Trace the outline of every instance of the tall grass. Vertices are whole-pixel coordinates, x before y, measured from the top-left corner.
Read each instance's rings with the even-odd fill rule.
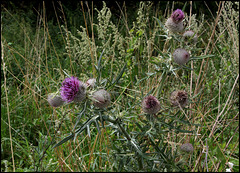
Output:
[[[1,66],[2,77],[1,84],[1,171],[7,171],[132,171],[149,171],[169,169],[177,162],[183,171],[213,171],[220,172],[226,170],[228,161],[234,163],[233,171],[238,171],[239,153],[239,108],[239,15],[239,2],[216,1],[219,10],[208,19],[204,15],[196,17],[192,1],[182,5],[182,9],[189,5],[190,13],[186,14],[185,20],[186,28],[192,30],[198,34],[198,44],[185,46],[194,55],[203,59],[188,61],[187,67],[179,69],[171,60],[173,51],[180,46],[184,46],[179,35],[172,35],[166,32],[163,24],[175,8],[173,3],[171,7],[167,5],[165,11],[159,11],[158,7],[154,8],[151,2],[140,2],[135,21],[130,23],[127,13],[127,6],[119,7],[121,13],[117,24],[112,21],[112,12],[103,1],[103,9],[93,9],[91,4],[81,2],[83,26],[78,26],[73,33],[67,25],[67,18],[62,3],[53,4],[58,25],[54,26],[51,21],[47,20],[46,9],[43,1],[42,8],[36,9],[37,16],[34,30],[25,18],[13,13],[2,6],[1,53],[2,57]],[[75,142],[71,140],[53,149],[51,144],[59,142],[72,131],[84,105],[77,106],[73,104],[69,104],[63,107],[51,108],[47,101],[48,93],[58,91],[67,75],[76,76],[84,82],[89,78],[98,78],[101,86],[106,86],[117,78],[126,63],[125,70],[116,84],[109,88],[112,98],[111,108],[104,114],[114,117],[123,119],[125,129],[133,136],[149,125],[147,120],[141,109],[141,99],[150,92],[160,100],[162,109],[158,120],[165,123],[156,131],[148,132],[154,136],[156,141],[151,144],[151,139],[136,135],[135,139],[145,147],[144,153],[154,153],[156,148],[153,143],[156,142],[169,161],[174,161],[163,169],[160,162],[156,162],[151,170],[147,169],[151,162],[138,165],[142,161],[132,159],[137,158],[133,150],[124,150],[130,152],[119,154],[121,147],[127,148],[127,144],[122,140],[114,125],[105,123],[105,127],[101,127],[99,131],[94,124],[76,138]],[[188,109],[172,109],[169,99],[170,93],[176,89],[184,89],[189,93],[190,101]],[[194,144],[194,151],[190,156],[177,152],[181,144],[187,142]],[[81,126],[91,115],[95,115],[96,111],[91,106],[78,122]],[[191,131],[195,133],[185,133]]]

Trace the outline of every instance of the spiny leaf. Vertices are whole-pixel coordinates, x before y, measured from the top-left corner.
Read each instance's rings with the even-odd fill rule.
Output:
[[[53,148],[57,147],[61,145],[74,137],[74,134],[72,134],[66,137],[62,140],[53,146]]]

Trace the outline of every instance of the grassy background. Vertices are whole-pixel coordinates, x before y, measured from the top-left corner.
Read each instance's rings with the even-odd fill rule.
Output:
[[[55,3],[45,4],[45,3],[22,5],[5,2],[1,5],[1,119],[1,171],[34,171],[43,152],[54,136],[59,140],[72,129],[76,121],[78,110],[75,106],[70,104],[65,107],[55,108],[50,107],[46,99],[48,93],[57,91],[66,76],[63,70],[69,74],[77,76],[83,81],[98,75],[94,68],[104,48],[101,78],[114,79],[126,61],[127,63],[127,70],[117,85],[111,89],[112,101],[111,114],[123,114],[128,121],[127,126],[129,131],[139,131],[134,122],[141,122],[142,114],[140,103],[143,96],[150,92],[158,96],[163,106],[163,117],[167,119],[168,115],[166,110],[170,109],[168,98],[171,91],[177,88],[185,89],[189,92],[191,103],[186,113],[191,122],[202,125],[197,127],[188,126],[185,130],[194,130],[198,135],[180,134],[173,131],[161,136],[168,148],[173,148],[188,140],[194,143],[195,149],[191,157],[187,159],[184,169],[188,171],[207,171],[204,165],[206,146],[208,146],[208,170],[213,171],[226,171],[228,161],[235,164],[233,171],[238,171],[239,153],[239,32],[239,16],[237,4],[228,2],[215,2],[200,6],[199,2],[170,2],[126,4],[122,3],[115,4],[91,3],[78,3],[74,8],[67,4]],[[85,132],[77,138],[75,143],[69,142],[53,150],[49,148],[39,167],[41,171],[115,171],[119,170],[112,148],[116,139],[110,127],[103,128],[100,135],[95,127],[91,125],[91,138]],[[159,36],[160,35],[167,35],[154,18],[155,16],[163,23],[175,8],[185,8],[186,20],[186,26],[198,33],[199,37],[196,48],[189,47],[196,56],[202,56],[212,54],[214,57],[189,62],[188,66],[195,70],[179,70],[175,76],[172,72],[163,79],[163,70],[167,63],[153,64],[154,59],[160,61],[159,54],[169,58],[177,45],[177,41]],[[63,115],[67,113],[60,131],[56,131]],[[175,115],[177,110],[173,110],[169,115]],[[85,116],[81,121],[86,121]],[[88,112],[94,113],[93,109]],[[182,111],[180,116],[185,115]],[[66,112],[72,110],[70,114]]]

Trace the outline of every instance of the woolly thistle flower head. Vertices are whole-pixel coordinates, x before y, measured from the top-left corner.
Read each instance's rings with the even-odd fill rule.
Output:
[[[179,91],[173,91],[171,94],[170,98],[172,105],[177,106],[181,106],[183,109],[188,103],[188,96],[187,92],[186,92],[182,90],[177,90]]]
[[[94,100],[93,104],[97,107],[101,108],[105,108],[109,106],[111,101],[110,95],[106,90],[102,89],[99,90],[93,93],[93,96],[92,96]]]
[[[83,82],[79,81],[77,77],[73,77],[73,76],[70,78],[66,78],[62,83],[61,91],[60,92],[63,100],[69,102],[73,101],[75,102],[79,102],[83,101],[86,97],[86,90],[85,86]]]
[[[64,102],[61,96],[59,95],[54,94],[56,93],[51,93],[49,94],[47,99],[49,104],[53,107],[58,107],[62,105],[63,105]]]
[[[165,24],[165,25],[170,31],[175,33],[176,32],[182,32],[184,28],[183,22],[182,22],[184,18],[184,12],[183,14],[182,10],[178,9],[176,10],[172,13],[171,17],[168,18]]]
[[[184,40],[186,40],[192,37],[194,37],[192,39],[194,44],[195,43],[196,43],[198,38],[197,37],[197,33],[196,35],[193,31],[189,30],[190,31],[185,31],[183,35]]]
[[[173,20],[173,22],[177,24],[183,21],[184,17],[185,17],[183,11],[179,9],[176,10],[172,13],[171,17]]]
[[[179,48],[175,50],[173,54],[173,58],[176,63],[180,65],[182,65],[188,62],[190,58],[190,55],[185,49]]]
[[[160,103],[158,99],[155,97],[151,95],[147,96],[142,100],[142,108],[145,113],[151,114],[155,114],[159,111],[161,107],[160,108]]]
[[[190,143],[187,143],[183,144],[180,148],[181,150],[188,153],[193,152],[194,149],[192,144]]]
[[[96,80],[95,78],[91,78],[87,80],[86,85],[92,88],[95,86]]]

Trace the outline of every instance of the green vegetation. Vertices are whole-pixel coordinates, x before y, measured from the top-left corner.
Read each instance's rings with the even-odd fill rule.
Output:
[[[239,171],[239,11],[239,2],[224,1],[216,2],[217,11],[210,11],[206,3],[206,11],[196,10],[199,2],[173,3],[161,2],[155,7],[152,2],[137,2],[137,10],[133,12],[129,7],[118,5],[118,16],[103,1],[101,8],[93,8],[91,3],[86,2],[78,4],[76,11],[72,11],[60,3],[52,4],[55,16],[49,20],[46,13],[46,7],[44,3],[37,9],[26,11],[11,9],[1,5],[1,136],[1,171],[47,171],[51,172],[60,171],[66,172],[71,171],[121,171],[125,172],[130,171],[202,171],[221,172],[229,168],[228,161],[234,164],[232,171]],[[47,99],[49,93],[59,91],[61,84],[67,76],[76,76],[85,83],[89,78],[97,78],[97,88],[105,88],[111,95],[111,105],[107,108],[102,110],[96,109],[88,99],[81,104],[70,103],[55,109],[49,105]],[[181,34],[172,34],[165,28],[164,23],[176,8],[183,9],[185,16],[185,30],[191,30],[197,33],[198,39],[196,44],[186,43]],[[141,104],[142,99],[149,94],[153,95],[160,101],[161,109],[156,116],[147,115],[142,111]],[[172,107],[170,100],[170,94],[175,90],[184,90],[188,93],[189,103],[186,108]],[[186,65],[180,66],[173,61],[172,56],[175,49],[184,47],[190,53],[191,59]],[[180,148],[183,143],[192,143],[194,150],[190,153],[181,152]]]

